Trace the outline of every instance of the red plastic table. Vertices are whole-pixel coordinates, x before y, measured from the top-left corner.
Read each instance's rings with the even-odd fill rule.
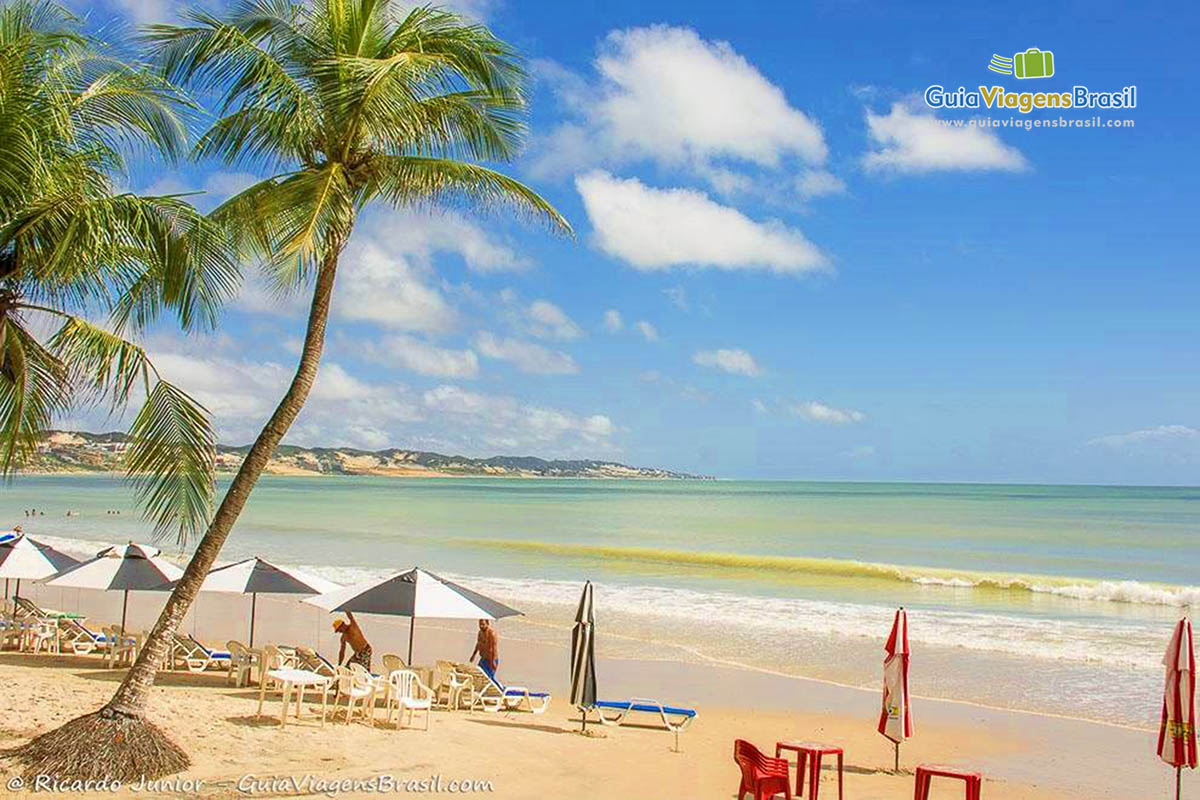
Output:
[[[843,800],[843,751],[841,747],[812,742],[785,741],[776,743],[776,757],[781,757],[781,752],[790,750],[797,754],[796,796],[802,798],[806,763],[808,763],[809,782],[812,800],[817,800],[819,787],[821,761],[822,755],[837,755],[838,799]]]
[[[920,765],[916,768],[914,800],[927,800],[932,777],[942,777],[963,780],[965,785],[965,800],[980,800],[982,779],[980,774],[973,771],[941,765]]]

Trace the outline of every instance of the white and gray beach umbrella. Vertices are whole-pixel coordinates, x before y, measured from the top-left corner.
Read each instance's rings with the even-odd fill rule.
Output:
[[[249,646],[253,646],[254,640],[257,594],[317,595],[329,593],[342,588],[340,584],[294,569],[275,565],[256,556],[211,570],[200,587],[200,591],[221,593],[251,595],[251,607],[249,637]],[[173,589],[176,584],[172,583],[159,588]]]
[[[182,577],[183,570],[159,556],[160,550],[155,547],[132,543],[122,546],[112,546],[100,551],[95,557],[65,571],[47,582],[47,586],[53,586],[123,592],[121,631],[125,629],[129,591],[158,590],[165,583],[175,581]]]
[[[370,580],[305,600],[332,613],[344,612],[411,617],[408,656],[409,664],[412,660],[413,632],[417,618],[494,620],[523,613],[420,568],[414,568],[408,571]]]
[[[570,668],[571,672],[570,703],[580,709],[583,721],[583,730],[586,730],[587,710],[594,707],[597,695],[596,686],[594,644],[594,610],[592,585],[589,580],[584,587],[572,632]]]
[[[21,580],[40,580],[53,576],[66,569],[78,565],[79,561],[58,551],[46,544],[30,538],[18,530],[0,533],[0,577],[5,578],[7,595],[7,581],[16,579],[15,596],[19,596]]]

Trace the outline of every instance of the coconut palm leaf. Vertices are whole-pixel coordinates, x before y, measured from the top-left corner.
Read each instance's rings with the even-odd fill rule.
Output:
[[[127,471],[146,517],[153,521],[157,535],[166,535],[174,531],[181,546],[203,530],[210,516],[214,493],[213,475],[215,456],[215,445],[207,410],[177,387],[165,381],[159,381],[150,392],[130,428],[132,441],[127,454]]]

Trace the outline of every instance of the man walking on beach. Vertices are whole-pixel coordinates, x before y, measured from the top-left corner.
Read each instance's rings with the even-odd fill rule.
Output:
[[[468,661],[473,661],[478,654],[479,658],[479,666],[489,673],[494,675],[498,667],[499,660],[498,655],[498,636],[495,630],[490,624],[489,620],[481,619],[479,623],[479,629],[475,647]]]
[[[343,620],[336,620],[333,624],[334,631],[340,634],[341,641],[337,664],[342,665],[348,643],[353,654],[345,664],[356,663],[362,666],[369,672],[371,668],[372,649],[364,634],[351,613],[347,611],[348,623]]]

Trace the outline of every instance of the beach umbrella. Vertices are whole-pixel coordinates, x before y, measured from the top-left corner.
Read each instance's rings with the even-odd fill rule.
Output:
[[[46,585],[123,592],[121,631],[125,629],[129,591],[160,589],[163,583],[175,581],[182,577],[183,571],[169,562],[159,557],[160,551],[156,548],[131,542],[123,546],[112,546],[98,552],[95,557],[68,569],[46,583]]]
[[[1196,667],[1191,622],[1185,616],[1177,624],[1163,659],[1166,674],[1161,721],[1157,752],[1164,761],[1176,768],[1176,799],[1181,795],[1181,773],[1184,766],[1194,769],[1198,766],[1195,699]]]
[[[208,592],[252,595],[249,635],[249,645],[253,647],[254,639],[257,596],[263,594],[316,595],[332,592],[343,587],[339,584],[298,570],[275,565],[256,556],[211,570],[198,591]],[[174,589],[175,582],[159,588],[166,590]]]
[[[592,583],[588,581],[584,587],[572,632],[570,667],[571,673],[570,701],[573,706],[580,708],[583,721],[582,730],[586,731],[587,710],[594,707],[597,695],[596,686],[594,646],[594,612]]]
[[[366,581],[303,601],[333,613],[344,612],[404,616],[410,617],[408,663],[412,662],[413,634],[417,618],[494,620],[522,613],[466,588],[419,568],[414,568],[408,571]]]
[[[913,735],[908,679],[910,655],[906,612],[902,607],[896,611],[892,630],[885,646],[886,655],[883,666],[883,682],[882,708],[878,724],[878,732],[893,742],[895,747],[895,770],[898,771],[899,753],[900,744]]]
[[[0,577],[6,578],[6,596],[9,579],[17,580],[14,597],[19,597],[21,579],[38,580],[50,577],[70,567],[77,565],[79,561],[56,550],[50,546],[27,536],[18,529],[0,534]]]

